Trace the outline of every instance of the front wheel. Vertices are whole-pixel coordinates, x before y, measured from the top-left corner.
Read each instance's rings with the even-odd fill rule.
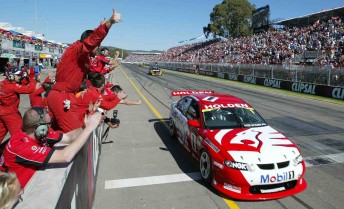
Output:
[[[212,171],[211,158],[207,150],[202,150],[200,155],[199,164],[199,168],[201,175],[202,179],[206,182],[210,182],[212,178]]]

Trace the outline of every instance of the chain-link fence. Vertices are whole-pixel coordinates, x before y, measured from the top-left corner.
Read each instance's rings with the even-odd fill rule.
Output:
[[[266,65],[244,64],[223,64],[194,63],[172,62],[167,63],[165,62],[159,62],[158,65],[163,68],[170,68],[195,69],[226,73],[232,73],[240,75],[250,75],[255,77],[259,77],[292,81],[297,82],[301,82],[325,85],[332,86],[337,86],[344,87],[344,68],[333,68],[330,66],[316,66],[294,65],[285,64],[283,65]],[[150,64],[156,64],[155,63],[147,63]]]

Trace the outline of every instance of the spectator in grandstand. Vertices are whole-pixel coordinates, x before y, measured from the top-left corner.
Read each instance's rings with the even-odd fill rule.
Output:
[[[119,22],[122,16],[113,9],[113,13],[111,17],[103,23],[98,26],[95,30],[86,30],[81,36],[80,40],[70,45],[62,56],[61,61],[57,66],[56,75],[56,82],[52,88],[48,96],[48,105],[50,110],[51,110],[58,125],[58,129],[64,132],[67,132],[76,128],[80,128],[81,126],[78,115],[78,110],[76,104],[75,94],[78,90],[86,75],[90,69],[90,54],[95,52],[107,34],[112,25]]]
[[[105,74],[110,72],[114,69],[119,65],[118,56],[119,58],[119,51],[116,51],[114,58],[111,61],[106,58],[109,54],[109,52],[108,48],[102,48],[99,55],[95,56],[92,62],[91,67],[91,71],[99,73],[104,75]]]
[[[24,190],[22,189],[20,184],[15,173],[11,172],[8,173],[0,172],[0,208],[3,209],[12,209],[17,202],[18,202],[22,195]]]
[[[1,94],[0,99],[0,145],[9,130],[11,136],[18,131],[21,127],[21,123],[22,119],[20,112],[19,113],[20,94],[27,94],[32,93],[35,89],[36,84],[35,79],[31,78],[29,83],[26,87],[21,85],[22,76],[20,70],[17,70],[17,68],[11,68],[8,73],[7,77],[0,84],[0,90]]]
[[[0,160],[0,170],[4,172],[15,172],[22,187],[25,187],[28,182],[34,174],[37,169],[42,168],[48,164],[61,163],[69,163],[83,146],[89,137],[93,130],[97,128],[101,121],[101,113],[95,113],[85,118],[85,127],[80,135],[77,129],[64,134],[52,130],[49,126],[51,122],[51,118],[45,109],[41,107],[34,107],[27,110],[24,115],[23,120],[22,129],[10,138],[8,143],[5,148]],[[57,143],[68,144],[68,145],[61,149],[55,149],[54,147]]]

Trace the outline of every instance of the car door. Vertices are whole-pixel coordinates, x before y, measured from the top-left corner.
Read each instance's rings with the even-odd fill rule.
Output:
[[[198,156],[199,150],[201,146],[202,138],[200,134],[201,127],[196,127],[188,126],[189,132],[189,134],[187,138],[188,145],[191,152],[194,153],[194,157]],[[186,116],[187,120],[197,120],[201,125],[200,114],[200,110],[198,102],[194,99],[193,98],[190,104],[186,113]]]
[[[177,104],[176,106],[177,110],[178,110],[176,115],[174,116],[174,120],[177,133],[179,142],[183,145],[184,145],[187,150],[189,150],[188,146],[187,137],[189,132],[188,127],[186,115],[188,108],[192,101],[192,98],[187,96],[187,97],[182,98]]]

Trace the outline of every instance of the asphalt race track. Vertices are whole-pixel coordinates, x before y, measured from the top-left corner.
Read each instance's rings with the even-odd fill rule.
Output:
[[[164,70],[162,76],[148,76],[148,69],[131,64],[124,64],[117,68],[113,75],[112,82],[118,82],[128,94],[130,100],[142,100],[142,105],[136,106],[119,105],[115,108],[119,110],[118,117],[121,121],[120,127],[109,131],[107,139],[101,151],[94,209],[114,208],[119,209],[209,209],[224,208],[239,209],[340,209],[344,208],[344,102],[340,101],[315,99],[306,95],[296,94],[288,94],[283,91],[202,76]],[[265,118],[268,124],[291,138],[299,147],[307,165],[305,178],[309,187],[303,192],[294,196],[276,200],[262,201],[237,201],[224,197],[211,187],[200,181],[197,164],[176,141],[169,136],[167,126],[171,102],[178,99],[170,96],[173,89],[210,89],[216,92],[233,94],[247,101]]]

